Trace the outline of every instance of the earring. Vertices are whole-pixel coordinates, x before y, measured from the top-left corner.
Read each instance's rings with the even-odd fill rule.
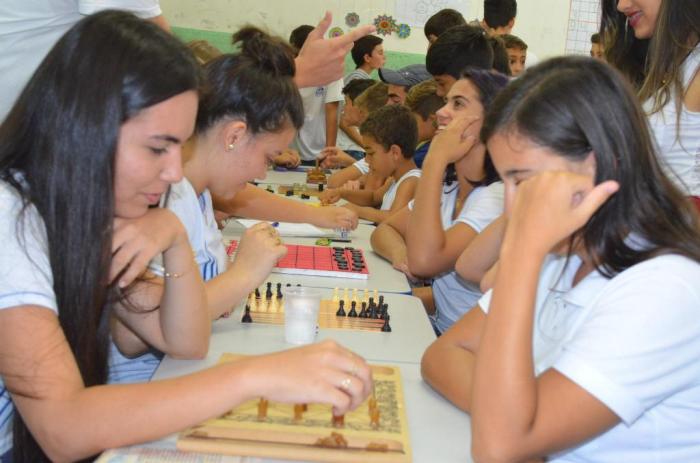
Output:
[[[230,151],[232,151],[235,147],[235,143],[231,143],[227,145],[227,149]]]

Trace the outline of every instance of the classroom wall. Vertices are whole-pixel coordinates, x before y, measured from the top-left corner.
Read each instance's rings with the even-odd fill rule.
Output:
[[[206,38],[227,51],[231,32],[246,23],[262,26],[286,39],[295,27],[301,24],[316,24],[326,10],[332,11],[334,17],[333,26],[339,26],[345,30],[349,29],[345,24],[345,15],[350,11],[358,13],[363,24],[369,23],[380,14],[394,15],[395,0],[160,0],[162,10],[173,27],[176,34],[184,38]],[[518,0],[518,15],[513,33],[524,39],[539,59],[564,54],[570,2],[566,0]],[[400,39],[394,34],[385,38],[389,68],[422,61],[427,44],[422,28],[413,28],[411,35],[406,39]],[[484,3],[480,0],[464,0],[463,10],[468,12],[466,18],[469,20],[482,17]]]

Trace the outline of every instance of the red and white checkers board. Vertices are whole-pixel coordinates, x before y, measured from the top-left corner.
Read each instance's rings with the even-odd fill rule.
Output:
[[[286,244],[288,254],[279,261],[272,271],[274,273],[360,279],[368,279],[369,271],[362,250],[349,247],[334,247]],[[237,249],[238,241],[233,239],[227,246],[226,251],[229,257],[233,257]]]

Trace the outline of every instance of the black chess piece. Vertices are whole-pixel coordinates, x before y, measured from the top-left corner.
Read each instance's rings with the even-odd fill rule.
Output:
[[[301,194],[301,199],[307,200],[311,198],[310,197],[308,194]]]
[[[378,303],[380,306],[384,304],[384,296],[382,295],[380,295],[378,299]]]
[[[384,319],[384,323],[381,329],[382,332],[390,332],[392,331],[391,327],[389,323],[390,319],[390,316],[387,314]]]
[[[351,309],[349,313],[348,312],[348,317],[353,317],[353,318],[358,316],[356,309],[356,301],[353,300],[351,303]]]
[[[359,317],[362,318],[366,318],[367,308],[367,304],[366,302],[362,302],[361,305],[361,310],[359,314]]]
[[[344,309],[344,300],[340,300],[339,303],[339,308],[337,312],[336,311],[336,316],[346,316],[346,313]]]
[[[269,300],[271,299],[273,295],[272,288],[272,284],[271,282],[267,282],[266,287],[266,293],[265,295],[267,300]]]
[[[285,196],[289,197],[294,195],[294,194],[293,190],[290,189],[285,192]]]
[[[282,299],[283,297],[282,290],[281,292],[282,283],[277,283],[276,286],[276,295],[277,299]]]
[[[260,299],[261,298],[261,294],[259,288],[256,288],[255,291],[255,297],[256,299]]]
[[[324,185],[321,183],[319,183],[318,186],[318,190],[319,192],[323,192],[324,190]]]
[[[253,321],[250,312],[250,307],[247,303],[246,305],[244,314],[241,320],[242,323],[252,323]]]

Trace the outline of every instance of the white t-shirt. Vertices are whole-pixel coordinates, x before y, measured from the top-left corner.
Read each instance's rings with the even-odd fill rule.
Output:
[[[669,176],[674,182],[687,196],[700,196],[700,112],[692,112],[683,105],[681,114],[679,130],[677,130],[677,113],[675,103],[675,94],[660,112],[649,115],[649,122],[657,143],[661,163]],[[700,45],[698,45],[685,60],[682,67],[683,76],[682,80],[684,88],[688,88],[689,84],[700,70]],[[651,108],[652,101],[646,101],[645,108],[648,112]]]
[[[299,90],[303,100],[305,117],[304,122],[295,139],[294,143],[299,153],[302,160],[310,161],[315,160],[322,149],[326,147],[326,133],[325,104],[342,101],[342,78],[326,86],[303,88]]]
[[[419,179],[422,173],[421,169],[411,169],[402,176],[400,177],[398,181],[394,182],[385,193],[383,199],[380,210],[390,210],[392,206],[396,196],[396,194],[401,184],[402,183],[409,178],[415,177]]]
[[[158,0],[2,0],[0,4],[0,86],[0,121],[4,120],[15,101],[40,63],[59,38],[84,15],[88,15],[107,8],[112,8],[128,10],[143,18],[155,17],[161,14]]]
[[[452,218],[458,193],[458,188],[455,183],[444,187],[441,202],[441,216],[443,229],[447,230],[458,223],[466,224],[478,233],[482,232],[486,227],[503,213],[504,203],[504,188],[502,182],[495,182],[488,186],[476,188],[470,193],[456,219]],[[436,310],[432,318],[432,322],[440,332],[444,332],[465,313],[475,306],[482,294],[478,284],[464,280],[453,270],[439,275],[434,279],[432,287]]]
[[[682,256],[665,255],[637,264],[609,280],[594,271],[572,288],[572,282],[581,260],[574,256],[565,268],[566,257],[549,255],[542,267],[536,296],[533,347],[536,375],[554,368],[601,401],[621,419],[621,423],[599,436],[577,447],[552,456],[548,462],[644,463],[700,461],[700,322],[700,264]],[[492,292],[488,291],[478,303],[488,313]]]
[[[53,281],[48,252],[46,231],[42,220],[34,206],[28,207],[25,211],[18,230],[18,214],[22,206],[20,197],[14,188],[4,182],[0,182],[0,242],[3,243],[0,249],[0,310],[25,305],[41,306],[58,314],[56,298],[53,288]],[[0,456],[12,448],[12,421],[14,406],[0,376]],[[21,240],[17,233],[21,233]]]
[[[228,260],[223,243],[223,239],[214,216],[211,195],[207,189],[198,197],[190,182],[185,177],[178,183],[172,185],[167,205],[162,202],[160,207],[166,207],[176,214],[185,228],[204,282],[210,280],[226,270]],[[133,358],[124,357],[113,343],[111,348],[109,362],[109,384],[147,382],[152,376],[162,360],[162,353],[155,351]],[[151,262],[150,269],[153,273],[160,276],[164,274],[162,263],[162,258],[158,257]]]
[[[365,159],[365,158],[359,160],[351,165],[360,171],[362,175],[365,175],[369,173],[369,166]]]
[[[369,79],[372,77],[362,69],[358,68],[356,68],[356,69],[346,75],[343,80],[344,85],[346,85],[350,82],[357,79]]]

